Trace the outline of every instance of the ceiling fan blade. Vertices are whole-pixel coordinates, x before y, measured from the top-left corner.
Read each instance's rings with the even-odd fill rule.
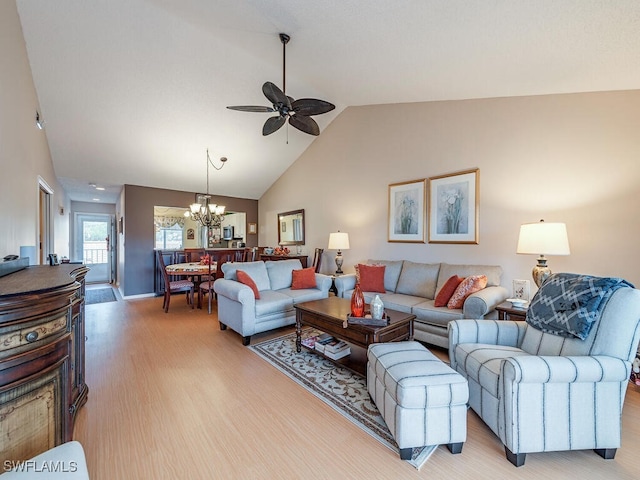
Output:
[[[294,114],[289,117],[289,123],[294,127],[308,134],[318,136],[320,132],[318,124],[311,118],[305,115],[299,114]]]
[[[267,119],[263,127],[262,133],[264,137],[273,133],[283,126],[287,118],[283,116],[276,116],[271,118]]]
[[[271,82],[265,82],[263,85],[262,90],[266,98],[274,105],[281,104],[285,106],[289,109],[291,109],[291,103],[289,99],[276,85]]]
[[[328,102],[321,100],[309,98],[302,98],[292,102],[292,110],[297,113],[308,116],[311,115],[316,115],[326,113],[336,108],[334,105]]]
[[[247,112],[266,113],[272,112],[276,111],[271,107],[259,106],[227,106],[226,108],[234,110]]]

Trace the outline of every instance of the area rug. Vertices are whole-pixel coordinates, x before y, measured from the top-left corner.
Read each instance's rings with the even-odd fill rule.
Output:
[[[311,351],[304,349],[299,354],[295,350],[296,334],[292,333],[248,347],[249,348],[314,395],[322,400],[346,418],[389,448],[398,453],[398,448],[382,417],[368,394],[365,377],[347,368],[341,366]],[[437,446],[413,448],[412,458],[408,462],[418,470],[424,465]],[[303,333],[303,337],[319,333],[308,329]]]
[[[88,306],[88,304],[93,304],[110,302],[117,301],[117,300],[112,288],[100,288],[98,289],[87,289],[85,293],[85,302]]]

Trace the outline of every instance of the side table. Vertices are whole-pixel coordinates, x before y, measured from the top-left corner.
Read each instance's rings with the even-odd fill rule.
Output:
[[[504,302],[500,304],[494,309],[498,312],[498,319],[502,320],[525,321],[527,308],[521,307],[516,307],[510,302]]]
[[[329,289],[329,293],[335,295],[333,296],[337,296],[337,288],[335,284],[335,278],[340,275],[332,274],[331,273],[332,282],[331,286]]]

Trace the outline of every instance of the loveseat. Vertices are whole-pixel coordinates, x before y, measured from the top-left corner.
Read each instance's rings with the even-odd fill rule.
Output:
[[[436,263],[432,264],[420,263],[404,260],[368,260],[366,265],[384,265],[384,293],[378,293],[386,308],[414,314],[416,318],[414,322],[414,339],[448,349],[448,340],[447,325],[452,320],[464,318],[477,319],[496,317],[495,307],[508,297],[508,290],[500,285],[502,270],[501,266]],[[436,295],[453,275],[464,277],[479,275],[486,275],[487,283],[485,288],[468,296],[464,301],[462,308],[451,309],[446,306],[440,307],[433,306]],[[338,297],[350,298],[356,283],[356,274],[348,274],[334,278]],[[377,293],[364,290],[365,303],[370,303]]]
[[[313,267],[304,271],[300,261],[296,259],[288,260],[225,263],[221,266],[224,277],[214,281],[214,290],[217,295],[218,317],[221,329],[231,328],[242,336],[244,345],[249,345],[252,335],[296,323],[294,304],[328,297],[328,292],[331,285],[331,277],[313,272]],[[294,288],[294,270],[297,270],[296,277],[306,272],[315,282],[315,286],[308,288]],[[252,287],[240,282],[238,278],[238,270],[248,275],[255,285],[259,298],[257,298]]]

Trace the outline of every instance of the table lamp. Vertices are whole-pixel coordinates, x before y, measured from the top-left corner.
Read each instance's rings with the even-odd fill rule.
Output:
[[[547,223],[540,219],[540,222],[521,225],[517,248],[517,254],[538,254],[537,265],[533,268],[532,273],[534,281],[539,288],[552,272],[546,264],[547,260],[544,255],[569,255],[570,251],[566,227],[565,223]]]
[[[337,250],[335,261],[337,268],[336,275],[344,274],[341,268],[343,263],[343,259],[341,250],[346,250],[350,248],[349,241],[348,233],[337,231],[339,232],[330,233],[329,241],[328,245],[328,249],[333,249]]]

